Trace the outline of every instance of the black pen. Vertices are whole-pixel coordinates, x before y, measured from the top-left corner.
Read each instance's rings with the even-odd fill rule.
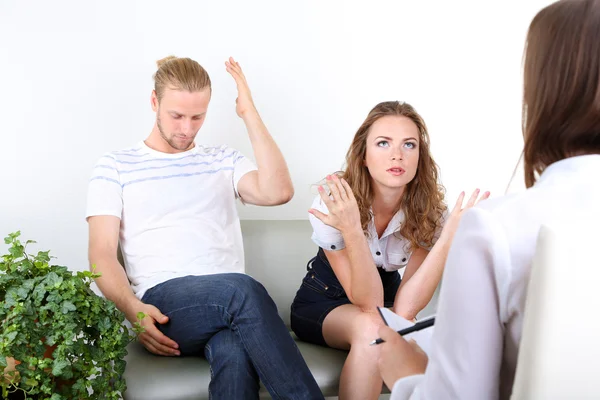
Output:
[[[418,322],[411,326],[396,332],[401,335],[401,336],[427,328],[434,325],[435,317],[432,317],[425,320]],[[370,345],[375,345],[380,344],[384,342],[384,339],[378,338],[370,343]]]

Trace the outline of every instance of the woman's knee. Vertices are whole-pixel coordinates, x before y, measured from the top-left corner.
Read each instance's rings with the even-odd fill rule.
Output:
[[[356,344],[368,343],[376,338],[379,329],[384,323],[378,313],[367,311],[362,311],[357,313],[351,325],[352,331],[352,341],[351,345]]]

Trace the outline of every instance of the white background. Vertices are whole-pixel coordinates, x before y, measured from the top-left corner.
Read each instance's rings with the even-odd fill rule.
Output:
[[[376,102],[401,99],[414,105],[430,127],[433,154],[440,167],[451,205],[461,190],[488,189],[495,195],[503,194],[521,149],[521,60],[527,27],[535,13],[550,1],[336,1],[131,1],[32,1],[0,0],[0,236],[21,229],[24,239],[36,239],[41,249],[51,249],[60,264],[79,270],[87,268],[87,226],[84,219],[87,183],[94,163],[103,153],[132,145],[148,136],[154,120],[149,101],[156,60],[170,54],[195,58],[209,71],[213,84],[213,96],[207,120],[197,139],[205,144],[227,144],[254,158],[243,123],[235,114],[235,87],[223,64],[230,54],[241,63],[253,92],[257,107],[288,161],[296,190],[295,198],[285,206],[273,208],[240,207],[241,219],[305,219],[315,190],[310,186],[343,165],[344,155],[356,130]]]

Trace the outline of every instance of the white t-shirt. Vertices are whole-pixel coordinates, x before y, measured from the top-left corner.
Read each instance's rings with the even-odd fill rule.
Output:
[[[369,222],[367,229],[368,234],[367,238],[368,244],[376,266],[382,268],[387,271],[395,271],[403,269],[408,263],[412,253],[409,248],[409,241],[399,235],[400,226],[404,221],[404,214],[401,209],[393,216],[381,237],[378,236],[373,218]],[[334,228],[325,224],[316,217],[309,213],[309,219],[313,228],[313,233],[311,237],[314,243],[325,250],[334,251],[340,250],[345,248],[345,244],[341,232]],[[320,211],[325,214],[329,213],[326,206],[318,194],[312,204],[312,208]],[[444,218],[443,217],[434,237],[434,244],[439,237]]]
[[[561,218],[563,213],[575,210],[588,218],[591,226],[598,226],[600,197],[600,155],[587,155],[561,160],[547,167],[535,185],[522,193],[486,200],[466,212],[462,218],[446,263],[427,369],[424,375],[415,375],[398,380],[393,387],[391,400],[457,399],[472,400],[510,399],[516,369],[522,331],[526,299],[532,262],[541,225],[552,221],[556,214]],[[565,275],[570,272],[565,264]],[[591,262],[590,269],[598,267]]]
[[[242,176],[251,171],[256,170],[256,166],[239,152],[226,146],[216,147],[205,147],[198,145],[186,152],[171,154],[155,151],[141,142],[133,148],[109,153],[101,157],[94,168],[89,184],[86,216],[111,215],[120,218],[120,242],[126,269],[134,293],[141,299],[147,290],[158,284],[177,277],[233,272],[244,273],[244,255],[240,224],[236,209],[237,185]]]

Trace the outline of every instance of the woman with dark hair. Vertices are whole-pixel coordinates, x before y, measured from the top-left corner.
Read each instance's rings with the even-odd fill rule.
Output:
[[[508,399],[511,394],[515,374],[530,272],[540,226],[554,218],[558,211],[575,210],[590,219],[591,226],[597,226],[600,217],[600,61],[600,0],[562,0],[542,9],[531,22],[526,43],[524,62],[523,122],[525,179],[528,191],[487,201],[465,213],[454,239],[445,270],[444,282],[439,301],[438,316],[429,359],[414,343],[410,344],[386,326],[381,328],[379,334],[385,341],[380,347],[380,373],[387,386],[393,388],[392,399]]]
[[[340,377],[339,399],[376,399],[381,392],[382,381],[377,369],[377,346],[368,346],[383,322],[376,307],[393,307],[395,312],[411,321],[429,303],[440,280],[447,252],[462,213],[463,193],[447,219],[442,187],[438,181],[438,169],[429,151],[429,136],[423,119],[409,104],[393,101],[376,104],[356,133],[346,157],[346,170],[342,173],[328,176],[310,211],[309,217],[314,231],[311,239],[319,246],[318,254],[309,262],[308,271],[292,304],[291,327],[301,340],[350,351]],[[474,205],[480,192],[476,191],[469,201],[467,207]],[[402,280],[398,272],[405,269]]]

